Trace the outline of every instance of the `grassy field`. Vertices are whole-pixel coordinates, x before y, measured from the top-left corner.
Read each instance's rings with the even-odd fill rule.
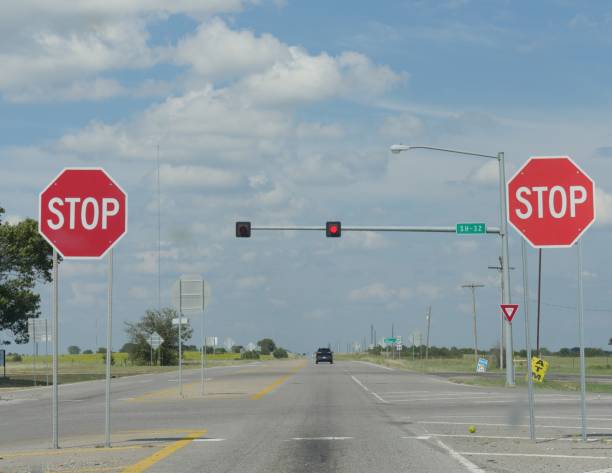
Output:
[[[0,369],[0,388],[33,386],[34,384],[43,385],[51,378],[51,356],[38,356],[34,366],[34,356],[22,356],[22,362],[15,362],[7,360],[6,371],[7,378],[2,378],[2,372]],[[78,355],[60,355],[59,362],[59,384],[81,381],[101,379],[105,376],[104,354],[80,354]],[[132,365],[126,353],[112,353],[115,363],[112,369],[112,377],[118,377],[151,373],[158,373],[176,370],[177,366],[142,366]],[[252,362],[256,360],[241,360],[239,354],[227,353],[225,354],[207,354],[206,359],[207,366],[221,366]],[[183,364],[187,368],[200,366],[200,352],[184,352],[184,359]],[[272,355],[262,355],[259,361],[272,360]]]

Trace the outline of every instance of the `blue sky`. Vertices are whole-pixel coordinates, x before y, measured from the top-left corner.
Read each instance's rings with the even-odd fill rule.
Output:
[[[5,66],[0,82],[0,201],[12,222],[36,214],[38,192],[65,166],[103,166],[130,194],[130,232],[117,248],[114,336],[118,347],[124,341],[123,322],[135,320],[157,304],[155,146],[160,145],[162,193],[162,301],[170,305],[170,285],[182,273],[198,273],[209,281],[214,296],[207,315],[210,334],[247,343],[269,335],[292,350],[309,351],[319,345],[361,341],[373,323],[379,336],[388,335],[392,322],[403,336],[424,328],[426,306],[433,305],[432,344],[470,346],[470,295],[459,286],[472,280],[486,284],[478,296],[480,344],[486,349],[497,342],[498,275],[486,267],[497,262],[498,239],[433,235],[345,234],[338,242],[313,234],[255,234],[251,240],[233,239],[233,222],[242,218],[256,223],[321,224],[330,218],[357,225],[451,225],[466,220],[498,225],[496,170],[492,163],[427,152],[391,156],[387,146],[396,142],[435,145],[487,153],[506,152],[509,176],[531,155],[570,154],[597,182],[598,221],[585,238],[585,285],[588,345],[606,347],[612,314],[609,240],[612,221],[612,139],[610,133],[612,9],[607,2],[413,1],[394,2],[190,1],[77,2],[61,0],[47,4],[31,1],[0,5],[0,59]],[[105,309],[104,263],[66,262],[62,269],[62,346],[94,347],[96,318],[101,342]],[[544,346],[577,346],[575,313],[569,308],[576,303],[575,252],[552,250],[544,254]],[[511,233],[511,259],[518,268],[519,239]],[[512,279],[513,299],[522,299],[519,269]],[[48,316],[48,287],[41,287],[44,316]],[[514,330],[517,347],[522,346],[522,330]]]

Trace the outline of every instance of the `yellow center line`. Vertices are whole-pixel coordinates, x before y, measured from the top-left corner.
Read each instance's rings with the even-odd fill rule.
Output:
[[[160,461],[182,448],[186,446],[194,440],[192,439],[199,438],[208,431],[206,430],[197,430],[189,433],[182,439],[172,443],[150,456],[143,459],[137,463],[124,469],[122,473],[141,473]]]
[[[252,400],[257,400],[264,396],[276,388],[281,385],[297,372],[306,366],[306,363],[305,363],[293,369],[291,373],[285,375],[278,379],[270,385],[262,390],[254,394],[249,398]]]

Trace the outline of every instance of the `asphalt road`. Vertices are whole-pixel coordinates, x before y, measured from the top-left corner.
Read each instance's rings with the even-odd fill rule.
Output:
[[[200,395],[199,372],[186,372],[184,398],[178,398],[175,374],[147,375],[113,380],[113,449],[94,448],[103,441],[104,385],[99,381],[61,386],[61,451],[50,450],[49,389],[41,388],[5,395],[0,403],[0,472],[23,472],[63,471],[185,472],[297,472],[422,472],[612,472],[612,396],[589,395],[589,443],[576,439],[580,431],[578,395],[573,393],[549,391],[537,393],[537,443],[529,441],[525,390],[520,389],[486,388],[453,384],[442,378],[389,369],[360,362],[339,362],[333,365],[314,365],[308,359],[209,369],[205,398]],[[477,429],[474,434],[467,431],[472,423]]]

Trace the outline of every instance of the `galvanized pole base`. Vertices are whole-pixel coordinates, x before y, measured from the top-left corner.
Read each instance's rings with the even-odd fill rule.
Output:
[[[108,294],[107,331],[106,356],[105,401],[105,447],[111,447],[110,433],[111,429],[110,421],[110,398],[111,376],[112,352],[112,300],[113,278],[113,251],[111,248],[108,254]]]
[[[59,448],[58,421],[59,405],[58,396],[59,392],[58,385],[58,357],[59,345],[58,341],[59,323],[59,309],[58,254],[54,248],[53,253],[53,320],[52,327],[53,349],[52,372],[53,391],[52,398],[52,446],[55,450]]]
[[[579,239],[577,244],[578,262],[578,302],[577,306],[578,310],[579,335],[580,353],[580,373],[581,395],[581,417],[582,431],[581,433],[583,442],[587,440],[587,421],[586,398],[586,368],[585,363],[584,340],[583,294],[583,280],[582,257],[582,239]]]
[[[531,361],[532,355],[531,351],[530,330],[529,290],[528,281],[527,256],[526,251],[526,244],[525,239],[521,239],[522,266],[523,276],[523,284],[524,310],[525,338],[527,357],[528,398],[529,410],[529,417],[530,439],[535,442],[536,438],[535,427],[534,408],[533,375]]]

